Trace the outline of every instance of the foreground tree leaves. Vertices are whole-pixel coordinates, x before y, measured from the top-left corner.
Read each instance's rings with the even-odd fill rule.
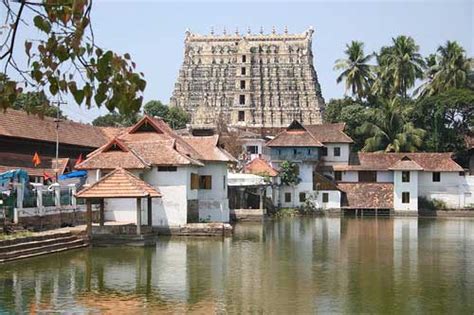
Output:
[[[33,88],[37,91],[43,91],[50,96],[56,96],[60,94],[71,94],[76,102],[89,108],[94,105],[104,106],[111,111],[116,111],[125,115],[139,111],[143,100],[142,94],[146,87],[143,73],[137,72],[135,64],[128,53],[122,56],[110,50],[104,50],[95,44],[90,18],[92,7],[92,0],[45,0],[38,2],[17,2],[2,0],[0,6],[6,10],[10,28],[1,35],[0,58],[2,65],[0,72],[0,105],[3,109],[10,108],[23,88]],[[28,69],[20,69],[15,60],[15,43],[19,31],[25,27],[33,27],[41,31],[44,36],[27,40],[24,44],[24,51],[28,61]],[[25,10],[34,14],[33,21],[25,26]],[[15,81],[6,75],[10,72],[14,72],[22,79]]]

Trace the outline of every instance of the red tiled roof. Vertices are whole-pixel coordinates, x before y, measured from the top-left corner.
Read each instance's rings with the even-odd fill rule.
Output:
[[[255,158],[247,164],[246,164],[244,168],[244,172],[249,174],[260,175],[260,176],[264,175],[268,176],[273,177],[277,176],[280,173],[272,167],[271,167],[269,163],[263,159],[259,158]]]
[[[463,171],[463,168],[451,158],[452,153],[375,153],[360,152],[356,153],[351,153],[349,165],[333,165],[334,170],[348,171],[349,170],[374,170],[372,171],[381,170],[388,170],[404,157],[407,157],[418,164],[425,171],[433,171],[456,172]]]
[[[314,173],[313,180],[315,181],[317,190],[339,190],[338,186],[335,183],[324,176],[318,173]]]
[[[266,144],[266,146],[271,147],[321,147],[324,145],[319,141],[303,126],[297,121],[293,121],[291,125],[280,133],[273,139]]]
[[[393,183],[340,183],[336,186],[343,192],[342,197],[341,207],[352,209],[393,209]]]
[[[305,127],[313,136],[314,138],[323,143],[353,143],[353,141],[348,135],[344,133],[345,123],[333,123],[331,124],[307,125]]]
[[[91,153],[86,160],[76,167],[80,169],[113,168],[118,166],[128,169],[135,169],[144,168],[154,165],[192,165],[203,166],[202,161],[235,161],[229,154],[217,146],[218,136],[204,137],[179,137],[163,120],[145,116],[138,123],[124,131],[119,136],[97,150]],[[111,144],[116,144],[119,150],[107,151]]]
[[[30,139],[39,141],[56,142],[56,124],[53,118],[47,117],[41,118],[34,115],[28,115],[26,112],[10,109],[4,112],[0,111],[0,136]],[[97,148],[103,145],[108,140],[102,129],[91,125],[83,124],[67,120],[62,120],[59,125],[59,142],[62,144],[67,144],[91,148]]]
[[[200,160],[207,161],[215,161],[232,162],[236,162],[235,158],[231,156],[228,152],[218,147],[219,138],[218,134],[213,136],[197,136],[183,137],[183,139],[197,151],[201,156]]]
[[[76,198],[128,198],[151,197],[161,197],[162,195],[158,190],[122,168],[117,168],[92,185],[85,188],[76,194]]]
[[[389,168],[389,170],[408,171],[412,170],[416,170],[420,171],[424,169],[419,165],[419,164],[412,160],[408,159],[403,159],[399,160]]]
[[[32,156],[27,154],[14,153],[6,152],[0,152],[0,173],[15,169],[19,169],[20,168],[24,170],[31,176],[43,176],[44,171],[49,175],[55,175],[55,167],[54,158],[40,156],[41,160],[41,164],[37,167],[34,167],[32,160]],[[59,175],[63,174],[70,159],[64,158],[59,158]]]

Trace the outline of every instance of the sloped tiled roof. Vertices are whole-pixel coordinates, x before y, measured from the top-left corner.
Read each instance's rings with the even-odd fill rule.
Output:
[[[398,161],[405,157],[407,157],[418,164],[425,171],[433,171],[456,172],[463,171],[463,168],[451,158],[452,154],[448,152],[446,153],[375,153],[360,152],[356,153],[351,153],[349,165],[333,165],[334,170],[339,170],[343,171],[352,170],[372,170],[374,171],[379,170],[381,171],[390,169]]]
[[[312,134],[314,138],[323,143],[353,143],[353,141],[348,135],[344,133],[345,123],[334,123],[330,124],[308,125],[304,127]]]
[[[393,209],[393,183],[340,183],[336,186],[343,192],[341,206],[342,208],[357,209]]]
[[[51,176],[55,175],[55,167],[54,158],[40,156],[41,160],[41,164],[35,168],[32,161],[32,155],[28,154],[15,153],[7,152],[0,152],[0,173],[15,169],[19,169],[20,168],[24,170],[31,176],[43,176],[44,172]],[[58,174],[63,174],[70,159],[64,158],[66,159],[60,158],[59,161],[59,170]]]
[[[236,162],[235,158],[228,153],[224,150],[218,147],[219,138],[218,134],[213,136],[183,137],[184,140],[199,153],[201,157],[200,160],[207,161]]]
[[[339,190],[338,186],[335,183],[324,176],[318,173],[314,173],[314,180],[316,184],[316,189],[319,190]]]
[[[224,162],[236,161],[227,152],[217,146],[218,140],[218,136],[203,137],[182,137],[178,135],[162,120],[145,116],[138,123],[122,132],[119,136],[100,148],[88,155],[88,157],[84,162],[77,166],[78,169],[89,169],[122,167],[126,169],[137,169],[144,168],[154,165],[192,165],[201,166],[205,165],[200,161],[226,161]],[[114,142],[121,150],[108,151],[107,149]]]
[[[0,111],[0,136],[12,137],[28,139],[40,141],[52,142],[56,142],[56,124],[53,118],[47,117],[42,118],[22,111],[8,109],[10,110]],[[67,120],[62,120],[59,125],[59,140],[60,144],[66,144],[92,148],[98,148],[108,141],[107,137],[100,128]]]
[[[161,194],[158,190],[122,168],[117,168],[92,185],[85,188],[76,194],[76,198],[128,198],[151,197],[161,197]]]
[[[308,130],[297,121],[293,121],[288,128],[287,128],[280,133],[273,139],[266,144],[266,146],[271,147],[321,147],[324,145],[313,136]]]
[[[408,171],[412,170],[415,171],[415,170],[420,171],[424,169],[419,165],[419,164],[412,160],[406,157],[399,160],[396,163],[389,167],[389,170]]]
[[[279,174],[277,170],[270,166],[268,162],[261,158],[255,158],[247,164],[246,164],[244,168],[244,172],[249,174],[260,175],[260,176],[264,175],[268,176],[273,177],[277,176]]]

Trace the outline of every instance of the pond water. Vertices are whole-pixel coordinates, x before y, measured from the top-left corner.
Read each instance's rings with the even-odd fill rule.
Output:
[[[156,246],[144,248],[117,247],[84,249],[0,265],[0,313],[46,312],[131,314],[144,313],[199,313],[275,313],[286,314],[329,313],[435,313],[472,314],[474,310],[474,220],[463,219],[369,218],[294,218],[260,223],[245,223],[236,225],[233,238],[161,238]]]

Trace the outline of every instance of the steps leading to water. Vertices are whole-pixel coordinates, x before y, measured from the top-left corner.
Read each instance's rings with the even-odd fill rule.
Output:
[[[73,234],[69,232],[63,233],[56,233],[30,237],[0,242],[0,263],[43,255],[60,252],[68,250],[80,248],[88,246],[89,244],[88,240],[83,235],[77,234]]]

